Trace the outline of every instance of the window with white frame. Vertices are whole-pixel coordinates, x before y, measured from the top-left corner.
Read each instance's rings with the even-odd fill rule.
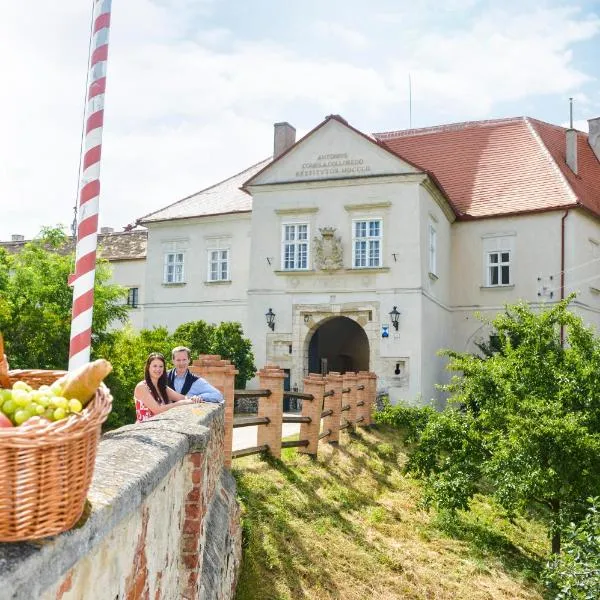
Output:
[[[210,249],[208,252],[208,281],[214,282],[217,281],[228,281],[230,278],[229,255],[229,249]]]
[[[428,229],[428,263],[429,274],[437,276],[437,233],[436,229],[434,225],[430,223]]]
[[[483,276],[483,286],[488,287],[495,288],[514,285],[516,246],[516,233],[493,233],[482,235],[483,256],[482,258]]]
[[[510,250],[499,250],[497,251],[491,251],[487,252],[487,286],[503,286],[511,284],[511,254]]]
[[[357,268],[382,267],[382,223],[381,219],[372,219],[370,220],[353,220],[353,267]]]
[[[164,276],[163,280],[165,284],[184,283],[184,252],[169,252],[165,253],[164,268]]]
[[[282,225],[282,270],[305,270],[309,268],[309,225],[306,223],[290,223]]]

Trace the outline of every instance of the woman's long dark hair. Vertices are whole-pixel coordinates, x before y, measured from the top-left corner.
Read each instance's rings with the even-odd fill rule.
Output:
[[[169,403],[167,391],[167,383],[166,362],[164,356],[161,354],[156,352],[149,355],[146,361],[144,371],[144,378],[152,396],[160,404],[165,404]],[[158,381],[158,391],[155,387],[150,376],[149,370],[151,362],[158,359],[163,363],[163,372]]]

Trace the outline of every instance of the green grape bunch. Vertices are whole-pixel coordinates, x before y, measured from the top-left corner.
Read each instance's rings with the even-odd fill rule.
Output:
[[[68,399],[62,395],[61,385],[57,383],[50,385],[42,385],[39,389],[35,390],[25,382],[19,380],[13,384],[12,389],[0,389],[0,411],[15,427],[23,424],[33,417],[38,417],[51,422],[62,420],[73,414],[80,413],[83,408],[82,404],[79,400],[74,398]]]

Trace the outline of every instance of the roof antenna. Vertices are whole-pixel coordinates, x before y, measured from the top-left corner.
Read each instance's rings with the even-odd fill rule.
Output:
[[[573,129],[573,97],[571,97],[569,98],[570,106],[570,129]]]
[[[409,129],[412,129],[412,93],[411,76],[409,71],[408,77],[409,97]]]

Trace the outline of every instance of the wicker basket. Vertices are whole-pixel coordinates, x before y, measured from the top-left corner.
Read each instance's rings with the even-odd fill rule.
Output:
[[[101,427],[112,407],[112,397],[107,387],[102,384],[93,398],[80,414],[74,414],[63,420],[50,423],[34,419],[34,424],[26,423],[16,428],[0,428],[0,541],[7,542],[30,540],[57,534],[70,529],[81,517],[92,476]],[[24,381],[36,388],[43,384],[52,384],[63,372],[58,371],[21,370],[9,372],[10,383],[19,380]]]

